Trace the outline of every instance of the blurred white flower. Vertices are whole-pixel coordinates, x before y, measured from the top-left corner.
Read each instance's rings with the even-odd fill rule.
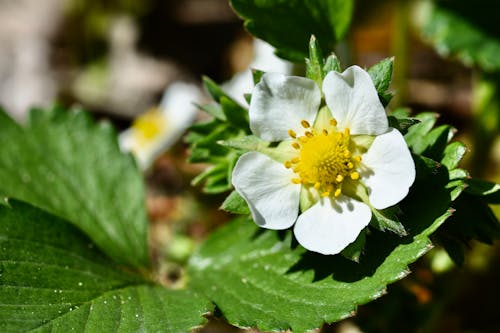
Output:
[[[246,105],[247,103],[244,97],[244,94],[251,92],[254,86],[251,69],[257,69],[265,72],[270,71],[277,73],[290,74],[292,70],[292,63],[284,60],[275,55],[275,48],[269,44],[259,39],[254,39],[253,44],[254,56],[252,61],[247,70],[236,74],[228,81],[223,84],[222,87],[225,92],[241,104]]]
[[[321,90],[314,81],[306,78],[270,73],[264,75],[253,91],[249,111],[251,131],[258,137],[269,142],[280,142],[276,148],[270,148],[265,152],[248,152],[240,157],[233,171],[232,180],[236,190],[248,203],[254,220],[259,226],[269,229],[286,229],[294,225],[294,234],[299,243],[308,250],[325,254],[337,254],[356,239],[359,234],[370,222],[373,209],[383,209],[396,204],[406,196],[415,178],[415,167],[409,150],[400,132],[388,126],[388,120],[369,74],[358,66],[352,66],[342,73],[330,72],[325,78]]]
[[[119,137],[119,143],[123,151],[132,151],[142,169],[147,169],[154,161],[157,157],[178,141],[187,128],[192,124],[196,116],[197,108],[193,103],[200,101],[202,95],[199,89],[196,85],[179,82],[170,85],[165,91],[162,100],[158,106],[152,108],[143,114],[137,117],[130,128],[122,132]]]

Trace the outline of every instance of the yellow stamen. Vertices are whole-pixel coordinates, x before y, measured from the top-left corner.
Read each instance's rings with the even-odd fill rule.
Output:
[[[342,193],[343,182],[347,179],[356,180],[360,178],[359,173],[355,171],[355,164],[361,160],[360,156],[353,157],[350,147],[354,144],[351,140],[349,127],[339,132],[336,128],[329,127],[312,129],[310,123],[302,119],[301,124],[306,129],[303,135],[299,136],[291,130],[289,130],[289,135],[297,140],[293,141],[291,146],[297,150],[297,154],[291,159],[285,162],[285,167],[292,169],[296,176],[291,180],[295,184],[300,184],[309,189],[316,189],[321,197],[339,197]],[[337,123],[334,119],[330,119],[330,125],[336,125]]]
[[[337,121],[336,120],[332,118],[330,121],[330,124],[333,126],[337,126]]]
[[[310,123],[306,120],[302,120],[301,123],[301,124],[304,128],[308,128],[310,127]]]

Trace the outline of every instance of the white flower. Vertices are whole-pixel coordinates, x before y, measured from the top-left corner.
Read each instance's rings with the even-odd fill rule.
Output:
[[[400,132],[389,127],[386,115],[369,74],[358,66],[352,66],[341,73],[329,72],[323,81],[322,92],[315,82],[306,78],[270,73],[265,74],[253,92],[249,110],[250,126],[253,133],[263,140],[282,143],[264,152],[248,152],[241,156],[233,170],[232,181],[236,190],[248,203],[255,221],[259,226],[269,229],[285,229],[294,225],[294,234],[299,243],[308,250],[325,254],[337,254],[356,239],[359,234],[370,222],[373,209],[383,209],[396,204],[406,196],[415,178],[415,166],[408,148]],[[327,105],[322,106],[322,93]]]
[[[197,109],[193,102],[201,99],[201,93],[197,86],[184,83],[178,82],[170,85],[165,91],[159,106],[153,108],[136,118],[131,127],[120,134],[119,141],[121,148],[125,151],[132,151],[142,169],[147,169],[158,156],[172,146],[181,136],[187,128],[191,125],[195,118]]]

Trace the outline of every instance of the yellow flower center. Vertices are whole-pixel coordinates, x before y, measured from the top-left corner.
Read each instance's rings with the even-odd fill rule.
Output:
[[[164,117],[161,110],[157,108],[151,108],[147,112],[135,119],[132,125],[134,136],[137,144],[140,148],[145,145],[160,134],[165,130],[166,124]]]
[[[324,197],[332,195],[336,197],[340,196],[342,192],[342,185],[347,178],[355,181],[359,179],[359,173],[354,169],[361,162],[361,156],[354,156],[350,149],[351,141],[349,128],[345,128],[344,132],[339,132],[336,127],[337,123],[332,118],[329,126],[320,130],[311,127],[309,123],[305,120],[301,121],[302,126],[307,130],[303,136],[297,137],[296,133],[292,130],[288,131],[293,140],[292,146],[299,151],[297,156],[284,163],[286,168],[292,168],[298,178],[292,178],[293,183],[314,187]]]

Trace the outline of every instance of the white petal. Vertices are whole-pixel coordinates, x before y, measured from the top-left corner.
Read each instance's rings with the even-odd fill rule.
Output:
[[[373,83],[368,73],[364,70],[357,66],[351,66],[341,74],[333,71],[327,74],[323,83],[323,91],[327,105],[330,109],[333,116],[337,121],[339,129],[349,128],[352,134],[357,134],[378,135],[387,131],[388,127],[387,117],[383,106],[379,100],[377,92]]]
[[[291,76],[275,73],[265,73],[261,80],[256,86],[253,91],[249,109],[250,126],[253,133],[259,137],[267,141],[280,141],[289,138],[288,130],[292,129],[300,136],[305,130],[301,125],[301,120],[305,119],[312,124],[317,113],[321,99],[321,93],[315,82],[306,78]]]
[[[293,171],[287,169],[281,164],[275,161],[263,154],[256,152],[249,152],[240,157],[233,171],[232,178],[232,182],[236,190],[247,202],[251,210],[254,221],[260,226],[269,229],[274,229],[279,230],[289,228],[297,219],[299,207],[300,185],[294,184],[291,180],[294,176]]]
[[[303,247],[309,250],[323,254],[330,255],[336,254],[340,252],[357,238],[359,234],[369,223],[371,219],[371,209],[365,204],[345,196],[342,196],[337,199],[333,200],[326,198],[322,199],[309,209],[300,215],[294,227],[294,233],[297,240]]]
[[[171,126],[180,132],[182,132],[194,122],[197,112],[197,108],[194,103],[201,102],[202,96],[200,89],[196,85],[178,81],[180,82],[175,82],[168,86],[164,93],[159,106]]]
[[[415,166],[411,154],[403,137],[399,131],[391,127],[389,132],[376,137],[368,151],[362,158],[363,163],[368,169],[361,173],[362,180],[368,189],[370,202],[377,209],[383,209],[396,204],[406,196],[415,179]]]

